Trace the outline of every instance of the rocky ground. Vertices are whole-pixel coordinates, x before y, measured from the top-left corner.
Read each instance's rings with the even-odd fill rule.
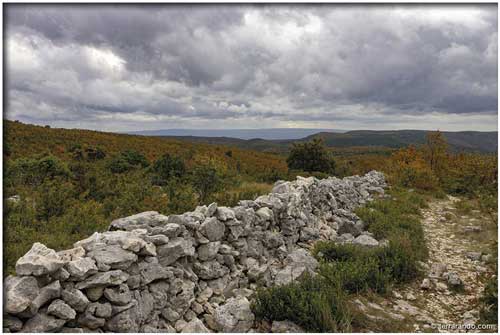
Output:
[[[366,329],[358,329],[358,331],[374,331],[374,326],[386,331],[431,332],[470,332],[479,330],[445,328],[441,325],[477,325],[479,318],[479,298],[482,294],[487,278],[493,275],[492,267],[488,265],[493,257],[487,253],[491,248],[491,241],[496,239],[497,233],[495,226],[488,217],[484,216],[476,209],[465,215],[456,208],[460,199],[449,196],[445,199],[431,201],[428,208],[422,210],[423,222],[429,253],[428,261],[421,265],[426,275],[412,285],[396,288],[388,298],[373,297],[356,299],[354,302],[367,319],[371,321]],[[482,331],[495,332],[496,328]]]

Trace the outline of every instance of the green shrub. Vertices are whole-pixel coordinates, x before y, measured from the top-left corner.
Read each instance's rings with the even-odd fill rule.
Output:
[[[135,151],[131,150],[127,150],[122,152],[116,156],[108,163],[108,167],[111,172],[116,173],[124,173],[132,170],[138,168],[143,168],[149,166],[149,163],[145,157],[141,154]]]
[[[271,288],[258,290],[252,305],[252,309],[258,319],[273,320],[289,320],[309,331],[318,332],[332,332],[349,331],[351,319],[349,309],[346,303],[345,294],[340,287],[330,284],[318,277],[312,277],[306,274],[299,280],[289,284]]]
[[[7,183],[12,185],[19,184],[31,186],[37,186],[43,183],[45,179],[52,180],[57,177],[61,177],[65,179],[69,178],[71,174],[66,164],[55,156],[49,155],[45,155],[41,156],[36,156],[32,158],[24,158],[15,160],[7,165],[6,170],[6,175]]]
[[[422,259],[413,250],[408,238],[404,237],[392,237],[387,246],[383,246],[374,248],[367,248],[359,245],[337,244],[334,242],[319,242],[315,245],[314,253],[319,259],[323,261],[320,270],[320,274],[330,282],[341,283],[343,289],[351,293],[358,293],[369,289],[379,293],[385,293],[390,285],[395,282],[403,282],[413,280],[418,273],[417,261]]]
[[[127,150],[123,152],[122,151],[121,155],[125,161],[134,166],[139,166],[144,168],[149,166],[149,163],[145,156],[136,151],[132,150]]]
[[[199,202],[202,204],[206,202],[209,196],[210,196],[221,189],[223,185],[222,179],[218,172],[213,166],[207,165],[200,165],[195,167],[192,173],[192,184],[197,193],[199,198]]]
[[[162,186],[167,185],[170,180],[174,178],[180,178],[184,176],[186,172],[186,167],[184,161],[179,157],[171,155],[167,153],[154,162],[150,169],[153,174],[152,181],[153,185],[157,185]]]
[[[134,166],[127,162],[123,157],[119,156],[117,156],[110,161],[108,165],[109,170],[113,173],[123,173],[131,170],[135,167]]]
[[[498,281],[497,276],[492,276],[489,280],[485,288],[483,295],[480,300],[482,306],[480,312],[480,318],[482,322],[489,324],[498,324]]]
[[[335,172],[335,162],[331,154],[325,146],[322,140],[316,137],[312,142],[294,143],[287,159],[288,169],[301,170],[308,172],[321,172],[331,174]]]
[[[39,188],[38,192],[34,193],[38,196],[35,199],[37,218],[41,220],[48,220],[49,218],[63,215],[67,209],[69,200],[74,197],[75,193],[73,184],[69,182],[63,182],[56,180],[44,182]]]

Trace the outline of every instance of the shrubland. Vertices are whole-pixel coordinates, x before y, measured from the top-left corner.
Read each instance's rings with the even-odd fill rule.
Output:
[[[357,214],[367,225],[367,229],[379,240],[388,240],[386,245],[371,249],[320,241],[313,252],[321,261],[319,276],[309,277],[285,286],[259,291],[255,301],[254,310],[258,318],[289,319],[311,331],[347,331],[359,321],[348,305],[348,297],[360,293],[373,292],[385,295],[394,284],[408,282],[418,276],[417,264],[427,256],[418,210],[426,204],[426,197],[441,196],[447,193],[462,196],[464,211],[471,205],[490,215],[497,225],[497,155],[450,152],[440,132],[429,132],[426,144],[418,147],[411,146],[397,150],[384,148],[326,148],[320,140],[295,145],[288,156],[199,143],[195,144],[172,139],[104,133],[85,130],[54,129],[4,121],[4,199],[4,239],[4,267],[6,274],[12,272],[15,262],[36,240],[54,249],[63,249],[97,231],[105,230],[113,219],[152,210],[165,214],[180,213],[194,209],[197,205],[214,201],[221,205],[235,206],[240,199],[251,199],[270,191],[274,182],[280,179],[294,180],[298,175],[318,177],[360,175],[374,169],[384,171],[391,186],[390,198],[377,200],[357,210]],[[490,321],[496,309],[496,278],[486,291],[482,316]]]

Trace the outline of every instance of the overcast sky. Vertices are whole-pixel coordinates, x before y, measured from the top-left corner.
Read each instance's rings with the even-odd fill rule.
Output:
[[[427,6],[358,5],[291,6],[191,5],[134,6],[128,5],[5,5],[6,117],[24,122],[70,128],[85,128],[114,131],[172,128],[256,128],[289,127],[351,129],[404,129],[497,130],[497,5]]]

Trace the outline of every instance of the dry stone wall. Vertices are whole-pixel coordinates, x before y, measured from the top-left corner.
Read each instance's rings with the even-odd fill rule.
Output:
[[[218,206],[214,203],[180,215],[162,215],[156,212],[146,212],[113,221],[106,232],[98,233],[74,244],[74,248],[57,252],[39,243],[35,243],[29,252],[16,262],[16,276],[9,276],[4,281],[4,331],[15,332],[210,332],[246,332],[253,328],[254,318],[250,308],[251,295],[258,286],[283,285],[296,279],[305,271],[314,272],[319,265],[307,249],[317,240],[335,240],[341,243],[356,243],[370,246],[380,244],[364,228],[363,222],[353,213],[353,209],[371,200],[374,194],[383,194],[386,185],[383,173],[373,171],[363,176],[355,176],[339,179],[334,177],[323,179],[297,177],[293,182],[277,181],[271,193],[252,200],[241,201],[238,206],[231,208]]]

